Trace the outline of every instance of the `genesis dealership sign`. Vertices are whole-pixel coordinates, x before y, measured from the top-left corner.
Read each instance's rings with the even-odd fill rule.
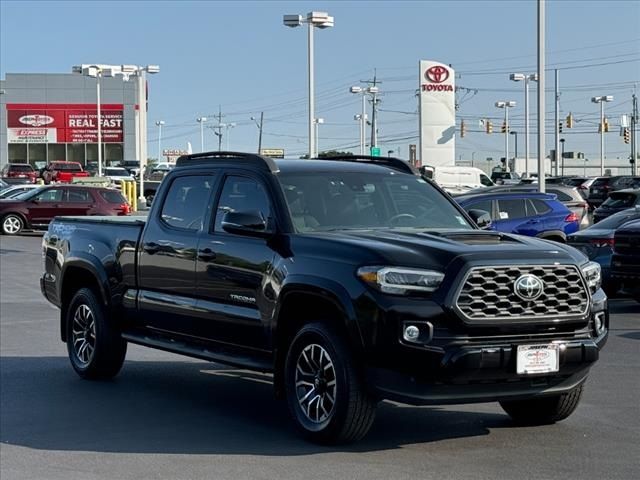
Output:
[[[422,59],[419,63],[420,127],[420,157],[422,165],[439,166],[453,166],[455,161],[455,71],[449,66],[438,62]]]

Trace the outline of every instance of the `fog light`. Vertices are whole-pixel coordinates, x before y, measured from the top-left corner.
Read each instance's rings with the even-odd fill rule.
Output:
[[[605,314],[604,312],[600,312],[595,314],[594,319],[594,328],[597,335],[599,335],[603,333],[605,326]]]
[[[404,329],[403,336],[404,340],[409,342],[413,342],[417,341],[420,335],[420,330],[417,326],[413,325],[407,325]]]

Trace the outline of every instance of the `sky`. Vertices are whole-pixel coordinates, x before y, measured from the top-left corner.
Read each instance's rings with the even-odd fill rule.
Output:
[[[0,78],[7,73],[65,73],[80,63],[160,65],[160,73],[149,78],[149,156],[157,152],[157,120],[163,120],[162,147],[184,149],[189,141],[199,151],[200,132],[196,117],[206,116],[212,119],[221,109],[224,122],[236,124],[222,144],[235,151],[256,151],[259,131],[252,118],[264,111],[263,148],[284,148],[287,156],[299,156],[307,152],[307,37],[305,29],[284,27],[281,15],[325,11],[335,18],[335,28],[315,31],[316,115],[325,119],[319,130],[319,149],[359,150],[359,127],[353,116],[360,112],[360,97],[349,93],[349,87],[377,76],[382,94],[379,113],[379,142],[382,151],[407,158],[410,143],[417,143],[418,122],[415,92],[418,87],[418,61],[425,58],[453,65],[457,76],[458,123],[464,118],[468,135],[456,139],[456,158],[476,160],[504,156],[504,137],[499,133],[503,112],[493,105],[498,100],[515,100],[518,106],[510,110],[511,130],[524,131],[524,85],[509,80],[509,73],[536,71],[536,1],[316,1],[312,2],[190,1],[0,1]],[[571,112],[577,122],[574,129],[564,129],[565,150],[584,152],[587,158],[599,158],[599,106],[590,102],[592,96],[613,95],[615,100],[605,106],[612,130],[606,135],[607,157],[627,160],[630,150],[619,135],[620,115],[631,112],[631,96],[640,81],[640,0],[607,1],[547,0],[546,31],[547,68],[559,70],[561,119]],[[547,147],[553,148],[554,70],[547,75]],[[531,152],[535,155],[536,87],[533,82],[530,92]],[[217,149],[217,140],[212,129],[205,129],[205,149]],[[488,135],[479,125],[479,119],[492,119],[495,133]],[[523,152],[523,135],[519,135],[519,154]]]

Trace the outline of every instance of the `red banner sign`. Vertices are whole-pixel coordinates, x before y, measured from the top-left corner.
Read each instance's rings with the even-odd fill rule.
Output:
[[[55,143],[97,143],[97,110],[96,105],[88,104],[7,104],[7,126],[14,134],[16,129],[20,129],[22,136],[27,136],[30,129],[41,132],[43,129],[55,131]],[[101,106],[101,131],[102,142],[109,143],[123,143],[123,104],[107,104]],[[51,133],[45,137],[51,138]]]

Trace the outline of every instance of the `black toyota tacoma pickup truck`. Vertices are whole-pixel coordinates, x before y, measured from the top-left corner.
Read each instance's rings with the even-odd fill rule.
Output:
[[[276,160],[249,154],[220,152],[183,156],[161,186],[147,218],[57,218],[43,238],[45,270],[41,280],[42,294],[60,309],[60,336],[66,342],[72,367],[84,379],[112,378],[122,367],[128,342],[248,369],[272,373],[276,395],[285,399],[296,426],[309,439],[323,443],[354,441],[365,435],[373,420],[377,401],[388,399],[415,405],[497,401],[517,423],[534,424],[549,423],[567,418],[577,406],[588,374],[607,338],[609,320],[606,297],[600,287],[600,268],[572,247],[548,241],[485,230],[477,227],[488,219],[481,210],[466,213],[447,194],[400,159],[362,157],[316,160]]]

